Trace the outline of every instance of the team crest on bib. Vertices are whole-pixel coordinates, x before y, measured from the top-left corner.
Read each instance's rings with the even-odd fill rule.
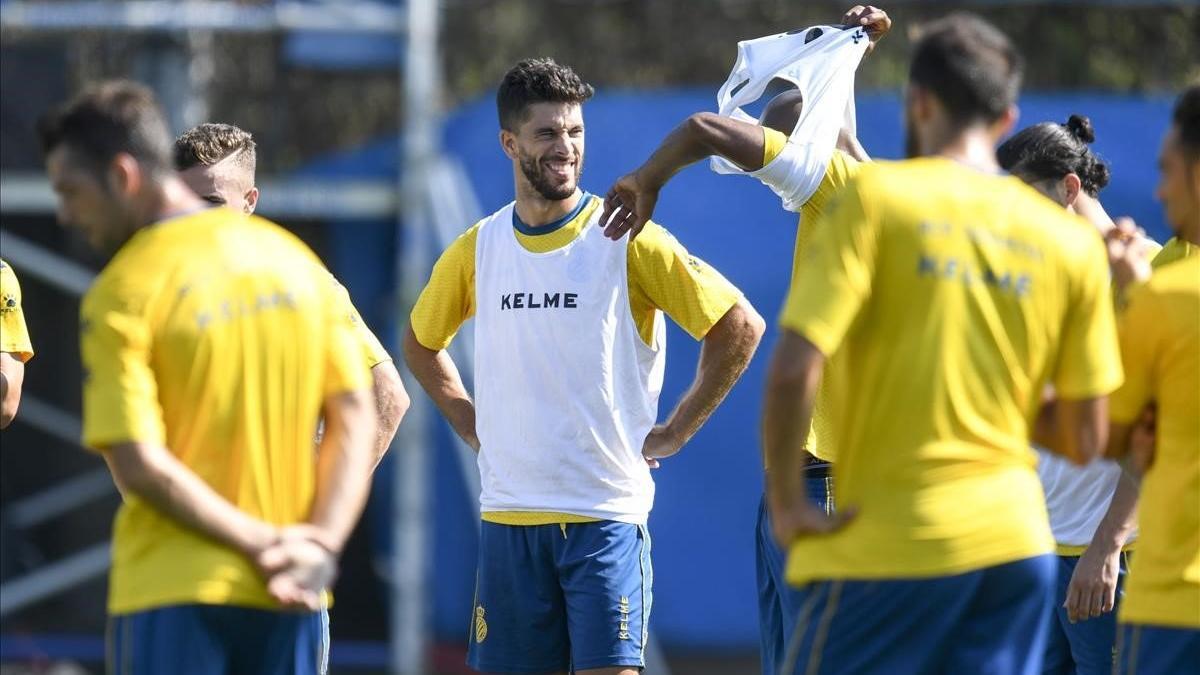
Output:
[[[481,643],[487,638],[488,628],[484,617],[485,611],[481,605],[476,607],[475,612],[475,639],[477,643]]]

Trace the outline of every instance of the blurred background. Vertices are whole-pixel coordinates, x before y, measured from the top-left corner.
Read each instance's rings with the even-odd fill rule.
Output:
[[[733,64],[737,41],[838,20],[852,3],[820,0],[584,0],[202,1],[2,0],[0,15],[0,253],[19,274],[36,355],[28,366],[21,412],[0,441],[0,673],[103,673],[108,538],[118,497],[102,461],[79,448],[78,299],[104,261],[55,224],[53,196],[45,181],[32,127],[39,113],[97,79],[129,76],[156,89],[177,132],[204,121],[232,122],[252,132],[258,143],[259,212],[302,235],[347,287],[365,319],[394,354],[410,306],[439,251],[480,217],[512,200],[512,170],[498,147],[493,90],[506,69],[523,56],[551,56],[572,66],[598,89],[585,111],[589,142],[583,186],[601,195],[618,175],[635,167],[670,129],[692,111],[715,109],[715,92]],[[921,22],[960,8],[976,11],[1006,30],[1029,60],[1020,126],[1081,113],[1094,120],[1097,152],[1111,163],[1113,181],[1100,197],[1112,215],[1131,215],[1161,242],[1168,236],[1154,195],[1156,151],[1176,91],[1200,74],[1200,8],[1195,0],[897,1],[881,5],[895,21],[892,32],[858,70],[858,131],[864,147],[877,158],[899,158],[902,150],[901,93],[913,31]],[[332,616],[333,673],[462,673],[474,579],[478,522],[475,462],[410,381],[414,404],[376,478],[370,503],[345,557]],[[756,673],[758,647],[753,527],[760,491],[757,412],[769,337],[744,380],[697,438],[656,473],[659,489],[651,521],[656,575],[649,673]],[[664,192],[657,216],[682,242],[740,286],[765,316],[777,314],[787,283],[796,221],[765,188],[746,178],[719,177],[700,164],[682,173]],[[663,408],[670,406],[692,377],[698,345],[673,327]],[[471,330],[466,328],[451,351],[470,376]]]

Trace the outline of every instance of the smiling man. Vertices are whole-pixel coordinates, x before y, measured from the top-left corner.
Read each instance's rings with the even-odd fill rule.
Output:
[[[499,673],[565,673],[631,675],[641,669],[651,601],[650,541],[645,526],[655,492],[649,469],[680,450],[706,420],[741,375],[760,341],[765,324],[739,291],[708,265],[692,256],[660,226],[649,223],[638,239],[613,246],[598,225],[602,201],[578,188],[584,156],[583,104],[594,92],[571,69],[547,59],[521,61],[507,73],[498,91],[501,147],[512,163],[516,200],[464,232],[443,254],[413,311],[404,349],[409,367],[460,436],[478,452],[482,519],[477,588],[468,661],[475,670]],[[703,344],[696,379],[664,423],[656,424],[665,363],[664,312]],[[475,401],[469,395],[446,349],[464,320],[476,316]]]

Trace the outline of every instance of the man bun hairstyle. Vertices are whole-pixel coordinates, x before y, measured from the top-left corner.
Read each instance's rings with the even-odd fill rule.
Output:
[[[521,123],[525,120],[528,106],[541,102],[582,104],[594,95],[594,88],[582,80],[570,67],[562,65],[549,58],[521,60],[506,73],[497,91],[497,104],[500,126],[507,131],[516,132]]]
[[[1200,162],[1200,81],[1193,83],[1187,87],[1177,100],[1173,112],[1172,121],[1177,130],[1184,154],[1192,162]]]
[[[999,30],[979,17],[968,13],[956,12],[927,25],[915,46],[909,74],[910,82],[932,93],[943,105],[954,122],[963,125],[978,122],[990,123],[999,119],[1017,100],[1023,69],[1023,60],[1006,36]]]
[[[1072,114],[1065,124],[1046,122],[1033,125],[1014,135],[997,149],[997,159],[1003,169],[1031,183],[1047,180],[1058,181],[1072,172],[1079,177],[1083,190],[1094,198],[1110,182],[1110,167],[1087,146],[1095,140],[1095,132],[1088,117]]]
[[[246,169],[253,175],[256,168],[256,144],[250,133],[234,125],[219,123],[203,123],[185,132],[176,139],[174,145],[174,161],[176,170],[182,171],[198,166],[210,166],[231,158],[237,165]]]
[[[144,170],[153,175],[165,174],[171,170],[170,154],[171,138],[166,118],[152,91],[143,85],[127,80],[113,80],[90,86],[66,103],[48,112],[37,121],[37,133],[43,154],[47,155],[60,146],[67,147],[81,159],[89,163],[95,171],[102,172],[116,155],[124,153],[136,159]]]

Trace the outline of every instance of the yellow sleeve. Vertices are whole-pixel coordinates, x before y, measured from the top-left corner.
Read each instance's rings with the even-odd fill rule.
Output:
[[[334,279],[335,292],[339,309],[340,319],[350,326],[355,335],[358,352],[362,354],[368,366],[372,368],[382,362],[393,359],[364,321],[352,301],[346,288]]]
[[[1125,376],[1124,382],[1109,398],[1109,414],[1112,421],[1121,424],[1133,423],[1153,397],[1154,356],[1160,353],[1161,330],[1164,324],[1156,296],[1145,286],[1140,286],[1132,291],[1128,304],[1119,317],[1118,326],[1120,357]]]
[[[84,376],[83,389],[83,440],[87,447],[103,450],[115,444],[129,442],[165,444],[165,428],[158,400],[157,384],[150,363],[153,330],[144,314],[145,299],[109,291],[109,286],[101,282],[87,293],[81,307],[81,353]]]
[[[788,136],[774,129],[762,125],[764,136],[764,149],[763,166],[765,166],[774,160],[783,149],[787,142]]]
[[[26,362],[33,357],[34,353],[24,317],[22,295],[16,275],[7,263],[0,261],[0,351],[10,353],[19,361]]]
[[[337,282],[321,286],[327,295],[322,304],[328,313],[326,323],[330,332],[326,361],[324,395],[330,396],[342,393],[371,388],[370,364],[362,358],[362,332],[371,333],[361,326],[361,318],[356,325],[347,319],[345,305],[349,304],[348,292]]]
[[[631,308],[644,342],[652,342],[653,310],[661,310],[694,338],[701,340],[742,296],[741,292],[710,265],[691,255],[665,228],[649,221],[637,238],[628,244],[628,268]]]
[[[1073,285],[1068,313],[1064,326],[1058,360],[1051,380],[1059,396],[1070,399],[1085,399],[1109,394],[1119,387],[1123,378],[1106,254],[1101,240],[1088,231],[1088,238],[1079,251],[1079,255],[1070,263],[1074,266],[1069,283]]]
[[[875,271],[875,258],[880,234],[878,222],[867,211],[861,196],[859,180],[849,184],[830,205],[830,210],[815,230],[803,264],[798,263],[780,319],[782,326],[805,337],[827,356],[836,351],[869,295]]]
[[[455,239],[434,266],[430,279],[414,306],[410,317],[412,329],[419,343],[428,349],[435,350],[446,349],[462,324],[475,314],[475,261],[476,245],[479,223]]]

